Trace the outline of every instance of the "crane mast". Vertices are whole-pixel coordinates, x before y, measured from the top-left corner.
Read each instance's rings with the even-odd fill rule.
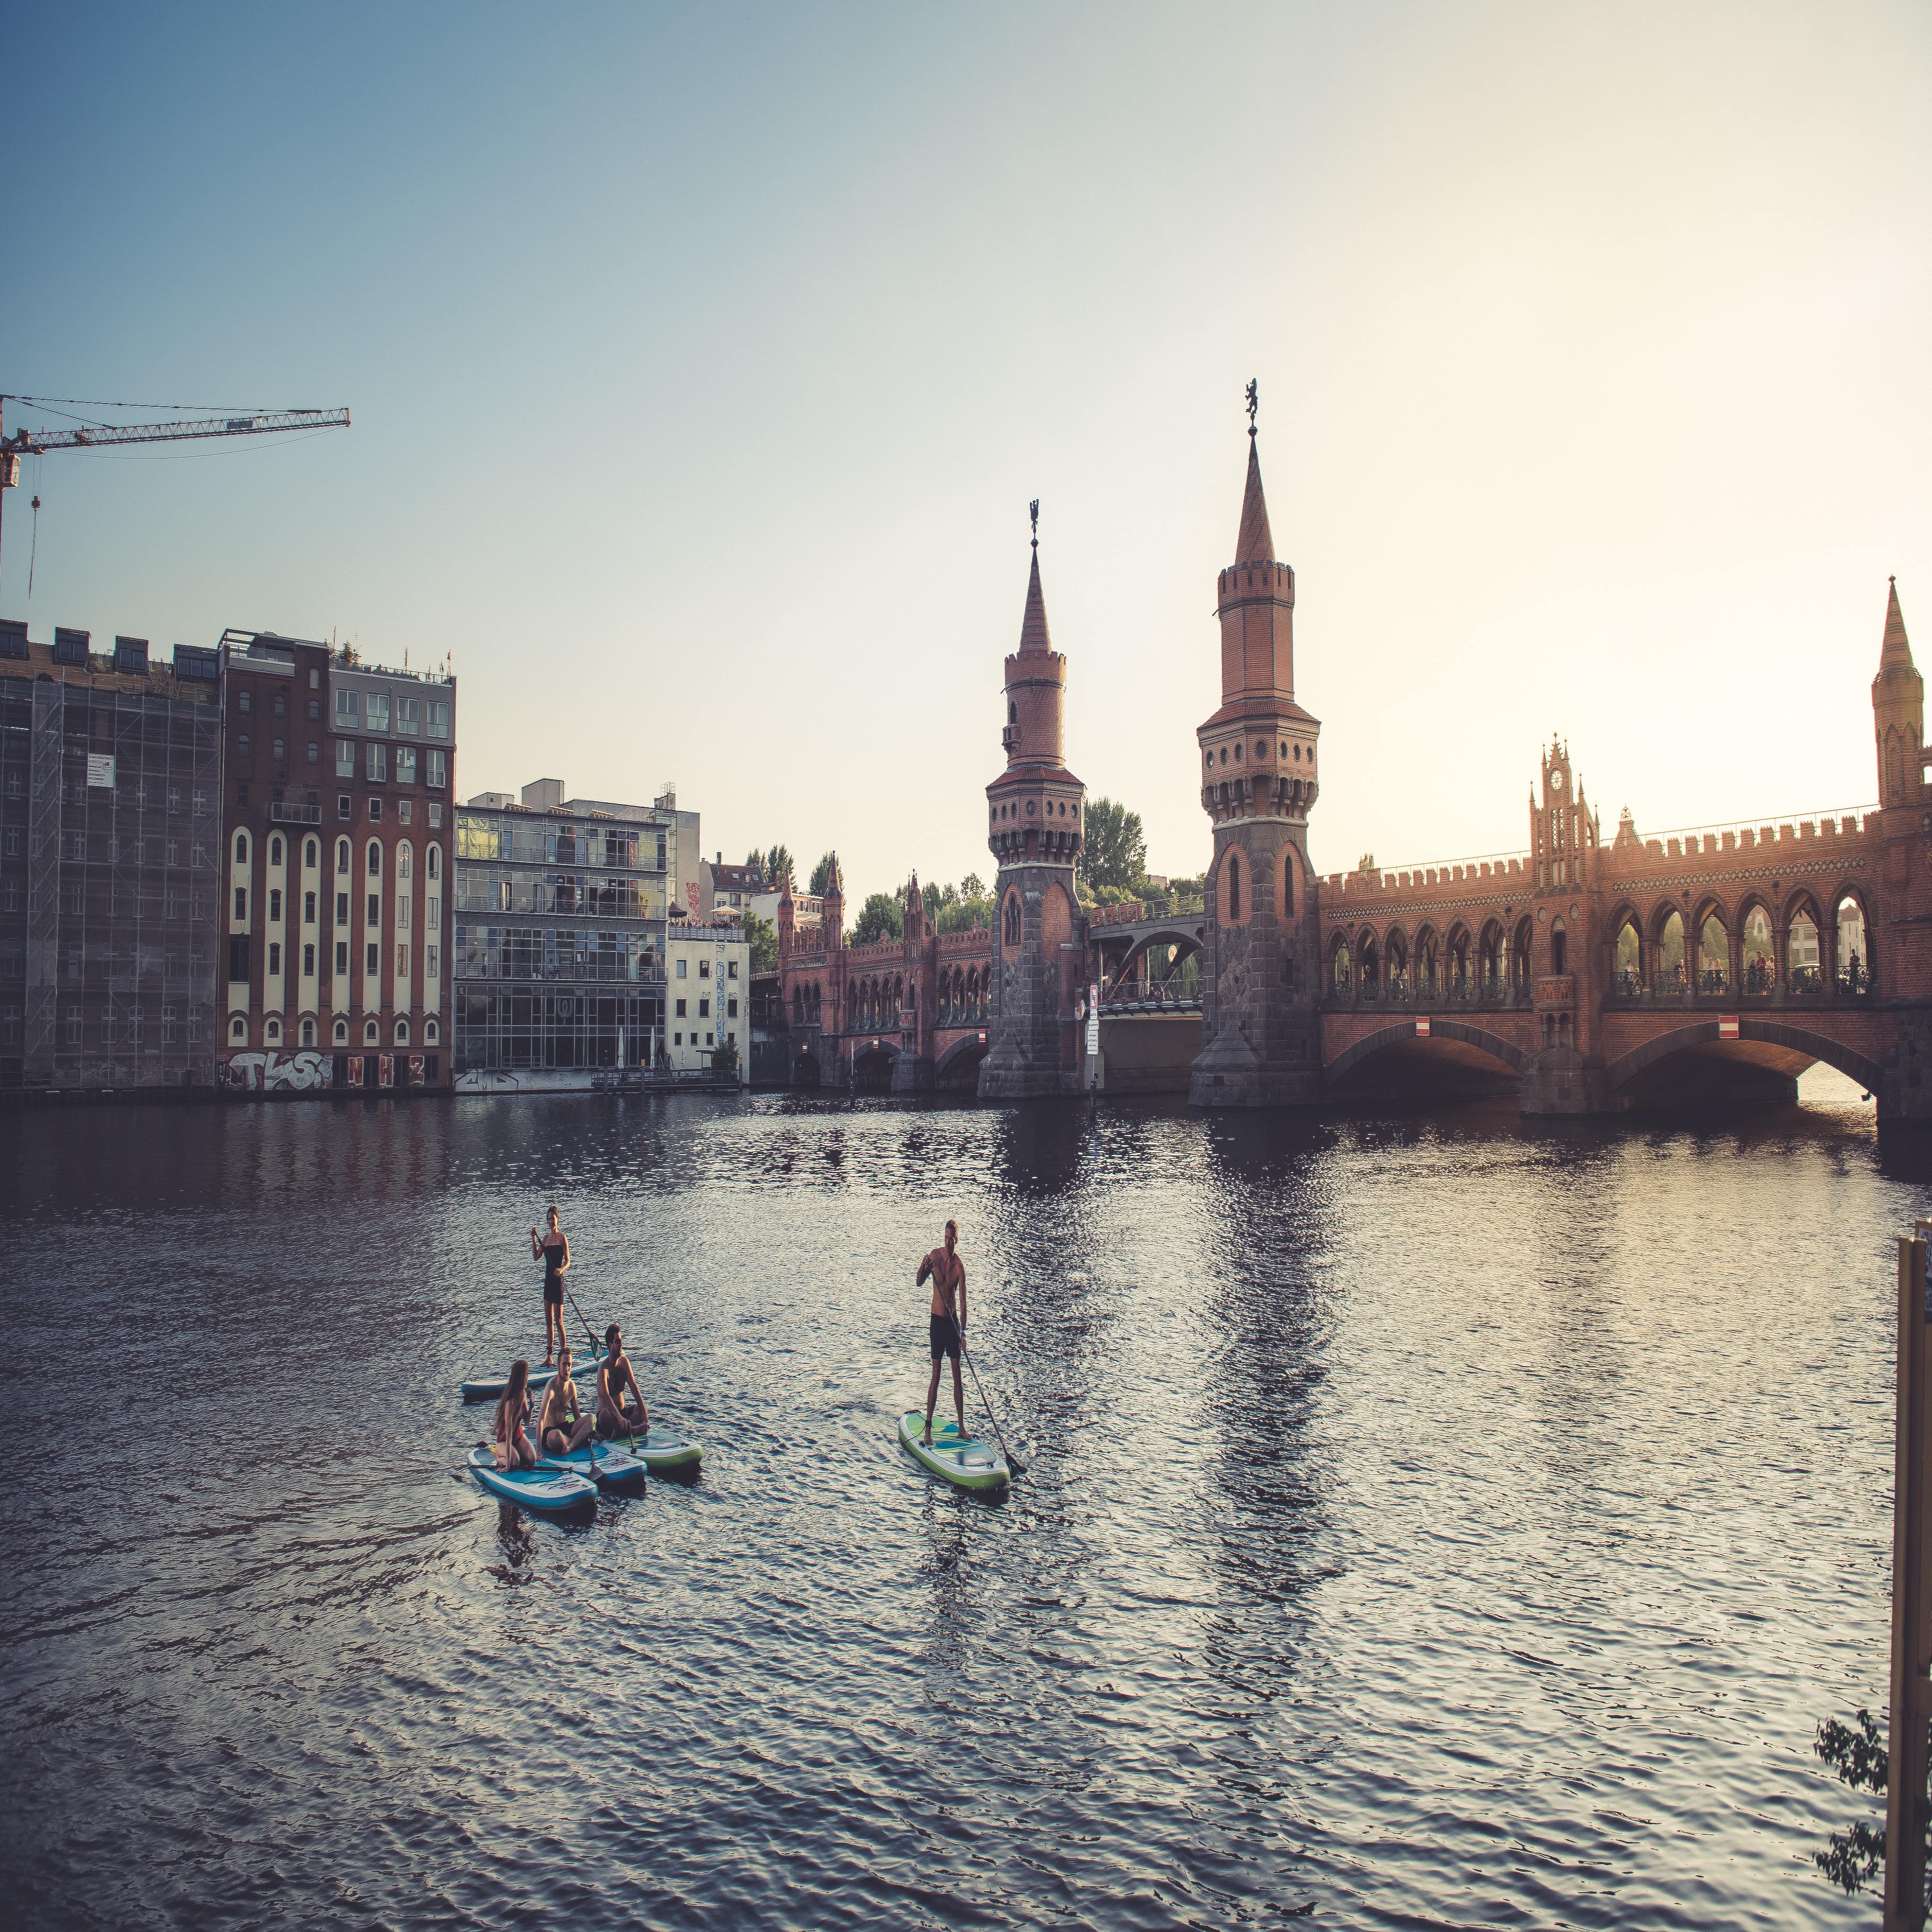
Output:
[[[92,449],[148,443],[232,437],[350,426],[349,409],[279,410],[140,424],[84,426],[54,431],[16,430],[10,438],[4,434],[4,410],[6,401],[32,400],[0,394],[0,521],[4,520],[4,492],[19,484],[22,455],[46,454],[68,449]]]

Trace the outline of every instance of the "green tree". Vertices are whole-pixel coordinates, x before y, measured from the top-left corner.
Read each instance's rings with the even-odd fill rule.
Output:
[[[776,971],[778,959],[777,934],[776,926],[747,908],[743,914],[742,928],[750,946],[749,970],[753,976]]]
[[[808,890],[812,896],[820,896],[824,893],[837,868],[838,862],[836,850],[826,851],[813,869]]]
[[[781,890],[785,881],[795,880],[794,863],[787,846],[778,842],[763,853],[754,848],[748,855],[746,864],[758,872],[770,890]]]
[[[716,1072],[727,1072],[736,1070],[739,1064],[739,1053],[736,1046],[728,1042],[721,1042],[713,1048],[711,1060],[712,1068]]]
[[[985,901],[989,896],[984,883],[976,873],[969,873],[959,882],[958,895],[961,902]]]
[[[853,931],[851,942],[854,945],[866,945],[886,938],[898,938],[903,936],[903,916],[897,896],[886,892],[874,892],[866,900]]]
[[[1814,1745],[1816,1755],[1832,1767],[1840,1780],[1852,1789],[1885,1796],[1888,1784],[1888,1754],[1876,1723],[1862,1707],[1856,1713],[1856,1730],[1830,1718],[1820,1724]],[[1885,1826],[1882,1818],[1876,1826],[1864,1820],[1854,1820],[1848,1831],[1829,1834],[1826,1850],[1814,1853],[1814,1864],[1849,1895],[1875,1880],[1885,1856]]]
[[[1078,877],[1091,886],[1105,885],[1131,890],[1145,877],[1145,845],[1141,815],[1104,796],[1091,799],[1087,805],[1084,842],[1077,866]]]

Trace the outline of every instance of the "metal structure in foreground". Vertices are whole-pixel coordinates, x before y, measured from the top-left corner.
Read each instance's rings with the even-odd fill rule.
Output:
[[[1932,1354],[1932,1308],[1927,1301],[1927,1232],[1932,1223],[1922,1220],[1898,1244],[1898,1321],[1892,1611],[1888,1780],[1882,1926],[1885,1932],[1916,1932],[1924,1923],[1925,1844],[1928,1818],[1928,1747],[1932,1738],[1932,1540],[1928,1538],[1928,1497],[1932,1492],[1932,1386],[1928,1386],[1928,1355]]]

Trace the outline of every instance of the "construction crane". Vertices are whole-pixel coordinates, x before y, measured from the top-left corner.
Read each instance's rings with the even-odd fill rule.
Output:
[[[16,430],[10,438],[4,435],[4,409],[8,400],[30,403],[43,399],[0,394],[0,520],[3,520],[6,490],[19,484],[22,455],[46,454],[66,449],[95,449],[136,444],[238,436],[350,426],[349,409],[280,410],[142,424],[93,425],[58,430]]]

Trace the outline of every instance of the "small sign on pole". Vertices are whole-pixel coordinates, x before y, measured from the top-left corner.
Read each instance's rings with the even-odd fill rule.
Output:
[[[1430,1036],[1430,1016],[1425,1015],[1417,1017],[1414,1024],[1415,1036],[1424,1039]]]
[[[116,784],[116,756],[112,754],[88,753],[87,758],[87,784],[89,788],[113,788]]]
[[[1738,1015],[1721,1016],[1718,1020],[1720,1040],[1737,1040],[1739,1037],[1739,1021]]]
[[[1096,982],[1089,986],[1086,1030],[1086,1052],[1090,1056],[1096,1055],[1100,1051],[1100,988]]]

